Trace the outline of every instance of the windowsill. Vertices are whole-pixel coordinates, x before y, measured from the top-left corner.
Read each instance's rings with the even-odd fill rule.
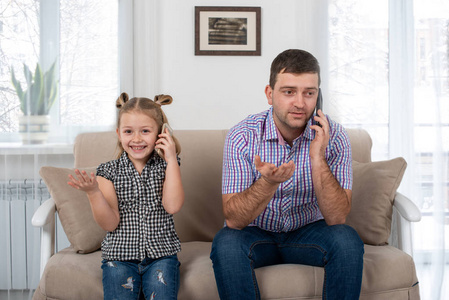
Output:
[[[0,155],[43,155],[56,154],[54,155],[61,154],[73,154],[73,144],[57,143],[32,144],[23,144],[20,142],[15,143],[0,143]]]

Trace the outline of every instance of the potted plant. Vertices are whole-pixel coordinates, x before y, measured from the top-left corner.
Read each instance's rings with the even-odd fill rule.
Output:
[[[57,97],[58,89],[58,85],[55,76],[55,71],[56,61],[45,74],[38,63],[33,75],[28,66],[24,63],[24,73],[27,86],[26,90],[23,89],[21,84],[16,78],[13,67],[11,70],[12,83],[20,100],[20,108],[24,115],[19,118],[19,131],[22,136],[23,143],[28,144],[42,143],[46,141],[48,136],[50,118],[48,114]]]

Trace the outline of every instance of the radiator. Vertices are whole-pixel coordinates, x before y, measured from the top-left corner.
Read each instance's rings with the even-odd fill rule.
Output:
[[[39,206],[44,201],[50,197],[46,185],[40,180],[25,180],[12,180],[0,181],[0,271],[0,290],[26,290],[36,288],[39,280],[40,238],[40,229],[32,226],[31,219],[34,212]]]

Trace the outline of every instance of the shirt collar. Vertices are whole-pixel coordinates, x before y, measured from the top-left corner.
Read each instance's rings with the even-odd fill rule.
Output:
[[[126,170],[135,170],[135,168],[126,151],[123,151],[123,152],[119,160],[121,160],[119,161],[127,166]],[[163,160],[157,155],[156,151],[153,151],[144,168],[144,171],[148,166],[148,169],[151,165],[155,165],[158,161],[159,160]]]

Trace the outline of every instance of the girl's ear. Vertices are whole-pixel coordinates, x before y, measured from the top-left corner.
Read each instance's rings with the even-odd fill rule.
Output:
[[[119,127],[118,129],[117,127],[116,132],[118,137],[118,141],[121,142],[120,135]]]
[[[116,101],[116,107],[119,108],[123,107],[123,106],[129,99],[129,98],[128,94],[124,92],[124,93],[121,94]]]

